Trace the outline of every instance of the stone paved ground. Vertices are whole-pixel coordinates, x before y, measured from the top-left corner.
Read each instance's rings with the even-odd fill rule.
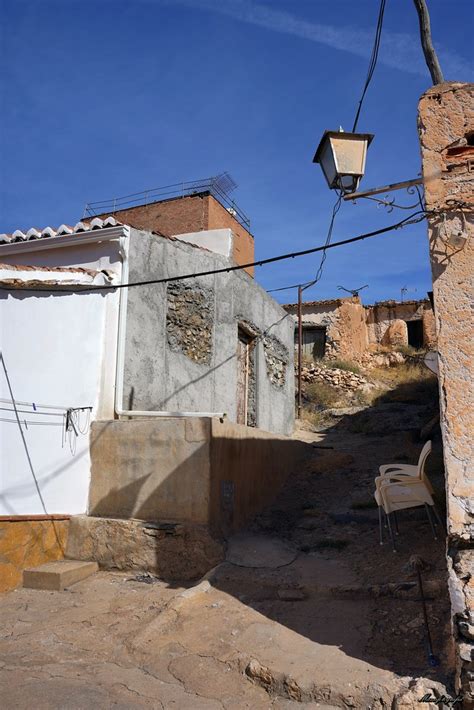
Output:
[[[438,682],[449,682],[448,613],[442,541],[435,542],[425,520],[414,511],[401,517],[398,554],[378,545],[376,509],[368,507],[376,465],[402,457],[415,460],[420,445],[409,431],[383,438],[349,433],[338,427],[321,434],[303,434],[307,439],[334,449],[316,449],[305,470],[296,471],[275,503],[255,521],[248,532],[262,541],[285,545],[294,551],[293,560],[279,568],[253,568],[225,562],[196,588],[188,590],[159,581],[149,585],[119,573],[101,573],[62,592],[19,590],[0,596],[0,708],[7,710],[87,710],[94,708],[260,709],[321,708],[424,708],[417,700]],[[427,664],[420,604],[412,578],[403,568],[412,552],[419,554],[432,565],[425,577],[435,651],[442,663],[434,669]],[[440,487],[439,450],[431,462],[433,484]],[[416,682],[416,687],[393,705],[393,700]]]

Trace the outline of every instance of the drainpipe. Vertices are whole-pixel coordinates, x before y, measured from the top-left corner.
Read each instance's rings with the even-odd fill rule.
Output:
[[[124,382],[125,354],[126,326],[128,295],[128,288],[121,288],[119,296],[119,307],[116,364],[115,386],[114,405],[115,412],[118,417],[165,417],[172,418],[195,417],[217,417],[222,418],[226,417],[226,413],[220,412],[150,411],[128,410],[122,409]],[[127,231],[126,236],[121,238],[121,244],[120,249],[122,260],[122,270],[121,283],[127,283],[129,278],[129,262],[128,257],[130,233],[130,228],[125,228]]]

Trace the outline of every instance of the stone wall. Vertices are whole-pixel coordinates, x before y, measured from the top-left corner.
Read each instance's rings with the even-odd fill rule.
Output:
[[[196,362],[209,365],[212,355],[212,350],[214,319],[214,294],[212,289],[206,289],[197,285],[192,281],[169,283],[167,293],[167,319],[166,323],[167,339],[171,350],[181,352]]]
[[[69,520],[24,520],[0,520],[0,592],[4,592],[22,585],[22,573],[25,568],[37,566],[50,561],[62,559],[66,548]]]
[[[474,453],[472,433],[474,429],[474,339],[472,335],[472,317],[474,302],[473,266],[474,262],[474,227],[472,213],[474,198],[474,84],[446,83],[431,88],[422,97],[419,104],[418,123],[421,147],[426,206],[429,211],[428,226],[436,327],[438,337],[441,425],[445,462],[448,517],[448,535],[447,550],[454,635],[456,643],[456,689],[465,696],[465,707],[471,707],[474,694]]]
[[[263,343],[267,374],[270,381],[276,388],[283,388],[286,382],[288,367],[290,360],[288,348],[277,338],[272,335],[263,335]]]

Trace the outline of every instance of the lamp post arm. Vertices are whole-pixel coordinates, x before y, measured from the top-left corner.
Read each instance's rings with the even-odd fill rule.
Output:
[[[427,65],[434,85],[443,83],[444,79],[442,71],[432,42],[430,20],[428,9],[426,4],[426,0],[414,0],[414,2],[418,15],[422,47]]]

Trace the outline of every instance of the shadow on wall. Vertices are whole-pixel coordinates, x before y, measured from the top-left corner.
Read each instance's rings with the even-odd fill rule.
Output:
[[[449,653],[444,647],[449,616],[443,540],[432,541],[430,527],[415,510],[400,516],[401,530],[398,556],[378,545],[377,512],[373,505],[373,481],[377,465],[390,460],[415,462],[422,445],[419,436],[420,424],[435,413],[432,399],[415,397],[402,385],[391,393],[396,407],[383,407],[391,402],[378,401],[368,411],[351,413],[325,432],[325,444],[338,450],[321,451],[308,444],[299,449],[302,457],[295,457],[295,441],[251,438],[254,431],[232,425],[222,427],[221,436],[212,436],[209,420],[183,424],[184,441],[195,446],[191,453],[177,450],[182,462],[166,472],[159,456],[168,445],[177,453],[176,439],[169,445],[170,426],[148,420],[132,427],[128,445],[140,438],[151,441],[154,454],[144,455],[142,446],[135,444],[124,467],[116,454],[93,471],[94,476],[111,476],[111,489],[90,502],[93,515],[146,517],[146,521],[76,518],[76,545],[84,555],[100,560],[102,566],[152,571],[175,587],[199,577],[223,559],[226,537],[247,523],[251,532],[282,542],[294,551],[295,561],[275,569],[250,568],[224,563],[212,578],[212,586],[248,606],[249,635],[254,627],[265,635],[265,618],[278,623],[267,631],[306,653],[309,660],[316,651],[309,641],[323,645],[325,654],[338,653],[402,676],[426,677],[428,667],[422,644],[423,632],[418,623],[421,612],[417,589],[403,568],[411,555],[418,554],[431,564],[430,582],[426,587],[435,652],[443,656],[440,668],[430,670],[431,677],[444,682],[449,674]],[[434,432],[435,453],[428,462],[428,473],[439,497],[443,496],[444,481],[439,433]],[[124,427],[136,422],[98,422],[104,430],[100,443],[101,455],[116,441],[123,441]],[[180,521],[163,515],[164,506],[189,506]],[[200,606],[199,624],[215,623],[216,610]],[[295,604],[280,596],[280,590],[298,587]],[[354,583],[354,570],[363,570],[366,587]],[[290,476],[282,486],[282,460]],[[370,412],[376,424],[373,430],[367,423]],[[232,612],[232,599],[225,603],[226,614]],[[345,545],[331,546],[328,541],[343,541]],[[372,681],[364,665],[365,683]],[[126,470],[134,480],[123,481]],[[198,488],[190,487],[190,477]],[[197,489],[197,500],[191,500]]]
[[[239,529],[275,498],[289,473],[297,468],[311,447],[304,443],[251,428],[207,418],[159,419],[93,422],[91,437],[91,456],[92,464],[89,507],[90,516],[76,516],[72,521],[66,556],[79,559],[95,559],[105,568],[132,569],[149,569],[168,580],[197,579],[223,559],[226,537]]]

